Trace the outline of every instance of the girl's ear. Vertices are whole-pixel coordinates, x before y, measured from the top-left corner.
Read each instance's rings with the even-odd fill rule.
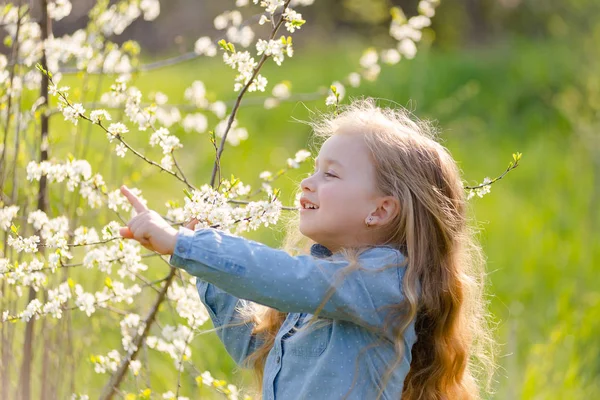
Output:
[[[395,218],[400,211],[400,205],[399,201],[396,197],[392,196],[383,196],[378,201],[378,208],[369,215],[373,217],[371,225],[377,225],[381,226],[385,225]]]

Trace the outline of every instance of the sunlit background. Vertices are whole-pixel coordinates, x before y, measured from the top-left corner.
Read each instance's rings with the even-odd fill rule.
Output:
[[[593,0],[442,0],[430,29],[426,29],[415,58],[391,66],[383,65],[379,80],[346,87],[346,97],[369,96],[380,98],[383,106],[406,106],[421,118],[436,120],[443,141],[460,165],[466,182],[474,185],[504,172],[515,151],[524,154],[519,167],[495,184],[488,195],[471,199],[472,212],[487,258],[489,309],[499,347],[494,399],[600,399],[600,215],[600,2]],[[270,81],[266,93],[251,93],[243,100],[238,124],[248,129],[249,138],[236,147],[226,147],[222,160],[223,176],[235,175],[247,184],[259,184],[258,175],[264,170],[277,171],[301,148],[313,149],[309,127],[297,121],[309,120],[312,111],[327,109],[321,89],[355,71],[365,47],[394,45],[389,35],[390,7],[399,5],[408,16],[416,14],[417,1],[357,0],[318,1],[312,6],[300,9],[307,22],[294,36],[295,54],[280,67],[269,61],[262,72]],[[83,156],[115,187],[121,183],[141,188],[151,207],[162,208],[168,199],[183,198],[183,185],[133,157],[115,158],[104,133],[86,123],[72,127],[58,115],[52,118],[51,155],[60,159],[89,145]],[[217,39],[224,34],[213,27],[214,17],[234,5],[234,1],[161,1],[161,15],[153,22],[137,21],[114,41],[138,40],[146,63],[189,52],[200,35]],[[235,72],[223,64],[220,54],[214,58],[200,58],[140,75],[134,81],[144,94],[163,92],[173,104],[183,103],[185,90],[195,79],[205,82],[208,97],[233,102],[237,94],[232,90]],[[121,345],[118,331],[104,331],[103,324],[119,317],[108,314],[90,320],[78,311],[71,313],[73,355],[101,353]],[[215,154],[208,135],[186,131],[177,123],[170,130],[179,135],[185,147],[177,160],[197,187],[209,181]],[[251,382],[249,373],[237,370],[214,333],[197,337],[192,343],[195,365],[239,386]],[[178,378],[170,358],[156,356],[151,383],[155,391],[173,390]],[[77,0],[72,15],[54,25],[56,36],[85,26],[92,1]],[[84,382],[90,394],[102,389],[107,376],[95,374],[90,366],[76,371],[66,363],[65,380]],[[308,164],[281,177],[274,186],[281,188],[283,203],[292,205],[297,182],[311,170]],[[293,97],[274,109],[264,109],[264,99],[276,83],[288,80]],[[277,247],[283,238],[283,225],[274,230],[262,229],[248,236]],[[183,378],[182,394],[194,398],[214,398],[212,393]],[[53,191],[50,204],[57,213],[73,197],[62,189]],[[82,218],[89,223],[110,218],[108,210],[95,214],[84,208]],[[107,89],[114,77],[90,77],[86,84]],[[147,132],[131,142],[153,154],[147,143]],[[81,88],[80,76],[67,76],[62,83]],[[164,263],[151,263],[160,277],[168,270]],[[101,279],[101,273],[89,272],[84,279]],[[219,121],[209,117],[209,129]]]

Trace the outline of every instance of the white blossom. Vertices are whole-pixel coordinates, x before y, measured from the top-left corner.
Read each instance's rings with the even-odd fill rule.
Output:
[[[49,16],[53,19],[57,21],[62,19],[67,16],[71,13],[72,7],[70,0],[55,0],[48,3],[47,7]]]
[[[80,284],[75,285],[75,293],[76,297],[75,301],[75,305],[89,317],[96,311],[95,305],[95,297],[92,293],[88,293],[84,291]]]
[[[217,53],[217,47],[209,37],[205,36],[199,38],[195,43],[194,50],[197,54],[201,55],[205,55],[210,57],[214,57]]]
[[[432,18],[435,14],[435,8],[430,0],[421,0],[418,5],[418,9],[419,13],[429,18]]]
[[[108,126],[107,131],[107,136],[110,143],[113,139],[125,133],[129,132],[127,128],[123,123],[118,122],[116,123],[112,123]]]
[[[19,206],[9,206],[0,208],[0,229],[4,231],[8,230],[10,228],[12,221],[15,217],[20,209]]]
[[[231,42],[240,44],[241,46],[245,48],[249,47],[252,43],[254,39],[255,35],[253,31],[250,26],[236,27],[238,26],[232,26],[227,29],[226,34],[227,39]]]
[[[288,7],[283,14],[286,22],[285,25],[286,29],[291,33],[295,32],[296,29],[300,29],[302,25],[305,21],[302,18],[301,14]]]
[[[360,64],[363,68],[368,68],[378,63],[378,55],[376,50],[372,48],[368,48],[363,54],[359,62]]]
[[[200,108],[204,108],[208,106],[208,102],[205,97],[206,93],[206,89],[204,83],[201,81],[197,80],[192,83],[192,85],[185,89],[184,95],[185,99],[190,101],[196,106]]]
[[[149,21],[153,21],[160,13],[160,4],[158,0],[141,0],[139,6],[144,14],[144,20]]]
[[[65,121],[69,121],[76,125],[78,124],[78,121],[81,116],[85,114],[85,110],[80,102],[75,104],[63,106],[61,110],[63,114]],[[59,107],[60,109],[60,104]]]
[[[100,109],[96,110],[92,110],[90,114],[90,118],[93,123],[98,124],[102,121],[104,120],[109,121],[111,121],[111,117],[109,113],[105,110],[103,109]]]
[[[353,72],[348,75],[348,81],[351,86],[356,88],[356,87],[360,86],[360,81],[361,79],[360,74],[356,73],[357,72]]]
[[[217,101],[209,105],[209,110],[213,112],[217,117],[218,118],[222,119],[225,115],[227,110],[226,104],[222,101]]]
[[[117,156],[121,157],[125,157],[127,151],[127,147],[124,144],[120,143],[116,145],[115,151]]]
[[[383,50],[381,53],[381,58],[384,63],[391,65],[397,64],[401,59],[401,56],[399,52],[395,49],[386,49],[388,50]]]
[[[182,124],[186,132],[189,132],[193,130],[199,133],[202,133],[206,131],[208,127],[208,121],[205,115],[198,113],[193,114],[189,114],[183,119]]]
[[[415,57],[417,50],[415,43],[410,39],[406,38],[405,38],[398,43],[398,51],[408,59],[411,59]]]
[[[280,99],[285,99],[289,97],[290,95],[290,87],[288,82],[281,82],[283,83],[279,83],[273,87],[272,91],[272,95],[277,98]]]

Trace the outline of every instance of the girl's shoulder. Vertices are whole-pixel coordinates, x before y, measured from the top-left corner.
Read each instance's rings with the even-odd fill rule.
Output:
[[[359,261],[378,267],[390,264],[397,264],[398,267],[405,266],[406,262],[406,257],[401,251],[391,246],[385,245],[380,245],[367,248],[360,252],[358,257]]]

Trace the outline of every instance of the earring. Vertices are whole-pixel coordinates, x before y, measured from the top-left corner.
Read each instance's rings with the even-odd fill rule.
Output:
[[[368,218],[365,223],[366,223],[366,226],[369,227],[372,222],[373,218],[371,216],[369,217]]]

